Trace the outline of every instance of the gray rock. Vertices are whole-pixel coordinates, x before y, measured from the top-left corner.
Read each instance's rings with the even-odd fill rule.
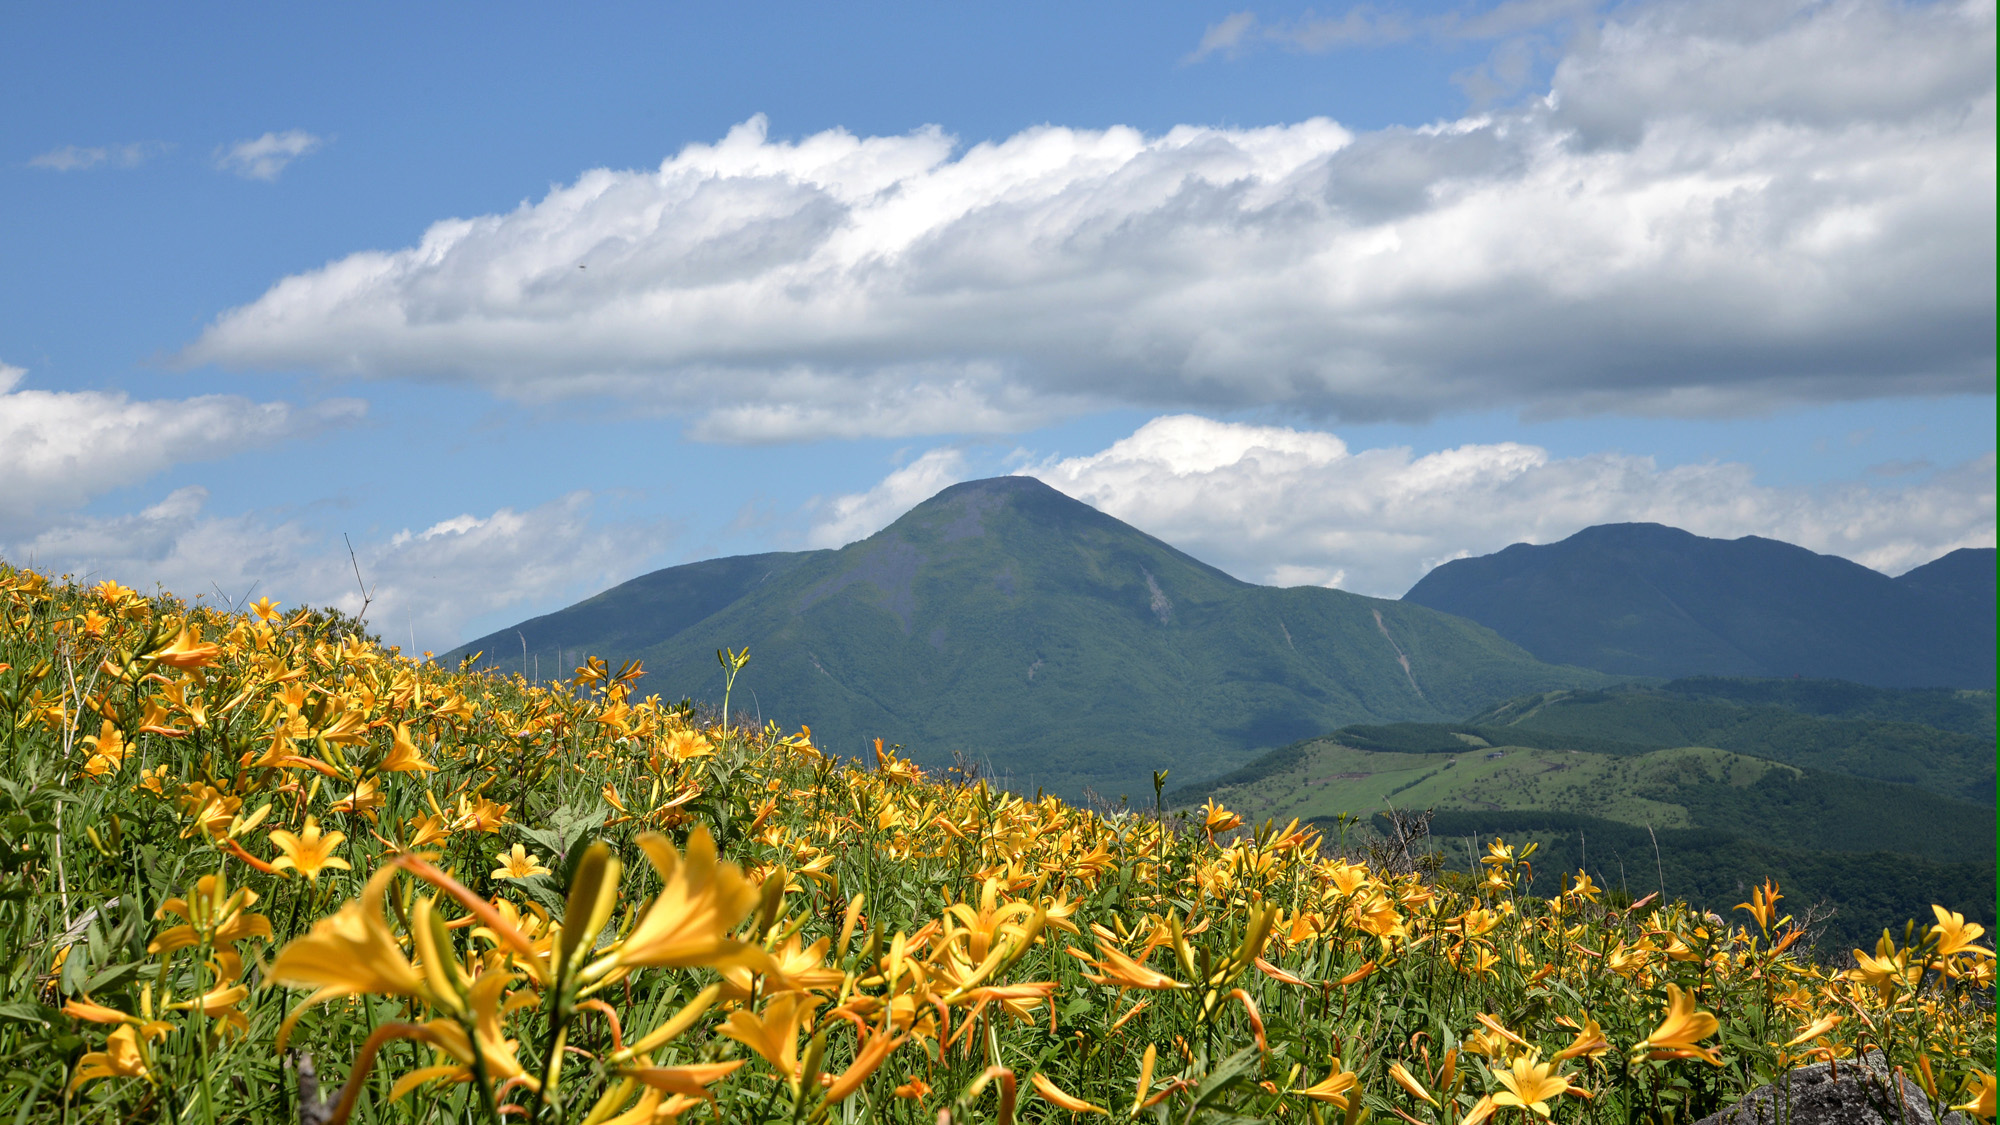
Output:
[[[1891,1075],[1880,1052],[1872,1052],[1861,1059],[1817,1064],[1792,1070],[1776,1082],[1758,1088],[1732,1106],[1699,1121],[1695,1125],[1972,1125],[1963,1114],[1955,1111],[1940,1119],[1935,1118],[1921,1089],[1907,1077]]]

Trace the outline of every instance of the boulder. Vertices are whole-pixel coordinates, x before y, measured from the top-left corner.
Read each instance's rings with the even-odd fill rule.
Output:
[[[1973,1125],[1964,1114],[1955,1111],[1940,1119],[1934,1117],[1923,1091],[1906,1076],[1892,1075],[1878,1051],[1860,1058],[1817,1064],[1792,1070],[1777,1081],[1754,1090],[1732,1106],[1699,1121],[1695,1125]]]

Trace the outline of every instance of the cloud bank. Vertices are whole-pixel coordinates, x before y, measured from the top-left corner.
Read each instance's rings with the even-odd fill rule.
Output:
[[[578,492],[525,511],[503,508],[484,516],[465,514],[428,527],[355,542],[356,561],[373,594],[366,619],[386,643],[444,652],[465,639],[464,628],[482,615],[586,595],[632,576],[669,538],[660,525],[596,523],[591,493]],[[0,552],[13,562],[96,580],[112,578],[146,591],[157,585],[186,597],[223,595],[239,603],[252,589],[294,608],[303,604],[335,606],[351,613],[362,609],[362,597],[343,540],[300,519],[274,519],[257,513],[229,516],[207,514],[207,490],[188,486],[136,514],[108,517],[74,517]]]
[[[1555,68],[1551,91],[1524,107],[1427,126],[1358,134],[1327,119],[1249,130],[1182,126],[1161,135],[1044,127],[962,150],[939,129],[867,139],[836,131],[780,142],[755,118],[715,144],[690,145],[651,171],[594,170],[513,212],[437,222],[409,249],[361,252],[280,281],[256,301],[221,315],[180,357],[189,364],[465,381],[520,400],[611,394],[689,417],[691,435],[716,442],[1018,430],[1104,405],[1211,412],[1272,404],[1324,419],[1417,419],[1460,409],[1721,415],[1804,401],[1992,391],[1994,349],[1994,23],[1991,3],[1909,5],[1882,0],[1635,5],[1588,24]],[[1243,21],[1215,30],[1217,52],[1253,28]]]
[[[1717,462],[1660,469],[1652,459],[1609,453],[1561,459],[1536,446],[1514,443],[1468,445],[1417,457],[1409,448],[1351,449],[1335,433],[1232,423],[1181,414],[1158,418],[1098,453],[1033,464],[1020,470],[1245,580],[1281,586],[1326,585],[1377,596],[1398,597],[1434,566],[1454,558],[1490,553],[1516,542],[1548,543],[1600,522],[1658,522],[1716,538],[1764,535],[1897,573],[1960,547],[1995,545],[1995,462],[1992,454],[1924,476],[1891,483],[1844,483],[1815,489],[1759,486],[1749,465]],[[878,530],[918,500],[972,474],[956,450],[936,450],[891,475],[873,490],[834,500],[811,535],[814,545],[836,546]]]
[[[356,422],[365,414],[366,404],[354,399],[333,400],[304,409],[282,402],[255,402],[235,396],[213,395],[182,399],[134,401],[122,393],[101,391],[60,392],[20,389],[26,370],[0,362],[0,481],[0,535],[21,534],[112,489],[137,483],[174,464],[215,459]]]

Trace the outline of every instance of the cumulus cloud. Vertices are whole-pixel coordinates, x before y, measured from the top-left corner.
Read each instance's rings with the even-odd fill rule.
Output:
[[[353,423],[365,413],[365,403],[350,399],[334,400],[304,409],[282,402],[256,402],[236,396],[212,395],[192,398],[132,401],[124,393],[104,391],[55,392],[20,388],[26,369],[0,363],[0,481],[0,533],[18,533],[113,489],[141,481],[173,464],[217,459],[298,436]]]
[[[947,448],[928,451],[906,466],[897,469],[868,491],[840,496],[825,504],[821,515],[808,532],[808,544],[815,548],[838,547],[873,534],[919,503],[951,484],[967,479],[967,463],[962,451]]]
[[[137,142],[110,146],[85,146],[69,145],[37,155],[28,161],[30,167],[59,172],[81,171],[101,166],[120,168],[136,168],[150,158],[168,151],[172,146],[159,142]]]
[[[725,441],[1019,430],[1094,405],[1212,412],[1274,404],[1317,419],[1417,419],[1459,409],[1718,415],[1766,410],[1780,403],[1993,389],[1994,107],[1992,5],[1846,0],[1834,3],[1635,5],[1596,21],[1557,65],[1553,90],[1522,109],[1360,134],[1324,119],[1266,128],[1038,129],[961,150],[939,129],[867,139],[835,130],[790,142],[771,139],[760,117],[645,171],[596,170],[510,212],[435,223],[413,248],[362,252],[280,281],[254,302],[221,315],[181,356],[184,362],[470,382],[521,400],[611,394],[689,416],[692,437]]]
[[[291,162],[322,147],[324,139],[303,130],[293,129],[280,133],[268,132],[257,138],[242,141],[218,150],[216,156],[217,167],[245,178],[274,182]]]
[[[666,544],[669,534],[658,524],[602,524],[592,520],[592,495],[581,491],[525,511],[504,508],[487,515],[464,514],[427,527],[354,543],[356,561],[373,594],[367,620],[385,641],[442,652],[463,640],[467,624],[500,610],[535,611],[629,578]],[[259,514],[213,515],[206,512],[207,490],[189,486],[136,514],[111,517],[74,517],[29,539],[10,544],[4,552],[12,561],[97,580],[111,578],[145,590],[156,584],[187,597],[218,591],[238,602],[252,590],[289,605],[333,605],[357,613],[363,602],[343,539],[299,519],[273,519]]]
[[[1509,442],[1469,445],[1420,456],[1407,448],[1353,449],[1331,432],[1232,423],[1182,414],[1155,419],[1100,452],[1031,465],[1020,470],[1246,580],[1281,586],[1322,585],[1396,598],[1431,568],[1450,559],[1489,553],[1516,542],[1547,543],[1602,522],[1659,522],[1711,537],[1767,536],[1898,573],[1954,549],[1995,544],[1994,455],[1923,475],[1795,489],[1759,485],[1749,465],[1710,463],[1661,468],[1650,458],[1608,453],[1562,459],[1536,446]],[[863,494],[850,497],[815,532],[815,542],[831,546],[870,534],[929,494],[966,476],[967,464],[951,451],[935,451]]]

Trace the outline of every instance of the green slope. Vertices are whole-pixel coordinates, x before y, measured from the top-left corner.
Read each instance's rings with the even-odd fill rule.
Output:
[[[1182,807],[1210,797],[1256,821],[1297,817],[1335,829],[1342,814],[1363,816],[1386,809],[1435,810],[1432,831],[1451,868],[1469,870],[1481,841],[1500,835],[1541,844],[1539,894],[1553,890],[1556,874],[1586,865],[1596,882],[1642,895],[1664,881],[1668,892],[1725,913],[1767,874],[1787,885],[1797,911],[1821,900],[1839,910],[1828,931],[1828,950],[1869,943],[1880,926],[1943,904],[1985,921],[1992,918],[1995,825],[1992,742],[1987,737],[1912,723],[1805,713],[1933,717],[1975,730],[1991,728],[1991,693],[1878,690],[1828,682],[1717,680],[1534,693],[1457,722],[1356,725],[1286,747],[1228,774],[1172,795]]]
[[[1737,703],[1719,694],[1697,695],[1682,681],[1660,689],[1629,685],[1605,690],[1554,692],[1513,700],[1466,720],[1471,729],[1510,731],[1490,737],[1522,737],[1537,745],[1563,741],[1615,740],[1647,747],[1706,745],[1798,765],[1875,780],[1918,786],[1940,794],[1990,806],[1995,800],[1994,748],[1991,733],[1968,733],[1912,723],[1863,718],[1828,718],[1765,702]],[[1865,710],[1885,714],[1939,714],[1976,728],[1983,704],[1984,725],[1991,731],[1992,693],[1876,692]],[[1812,691],[1813,681],[1795,681],[1790,700],[1839,698],[1837,691]],[[1787,698],[1774,691],[1757,690],[1756,682],[1736,681],[1743,689],[1736,694],[1750,699]],[[1730,681],[1711,681],[1696,687],[1719,688]]]
[[[738,682],[736,701],[784,724],[810,723],[822,746],[856,755],[876,736],[904,745],[922,762],[939,767],[963,753],[1015,788],[1080,796],[1087,788],[1109,798],[1150,796],[1150,771],[1170,767],[1177,779],[1223,772],[1269,748],[1355,722],[1447,719],[1524,692],[1602,684],[1604,675],[1540,663],[1490,630],[1422,607],[1317,588],[1277,589],[1246,584],[1030,478],[998,478],[948,488],[871,538],[833,552],[728,561],[727,574],[680,579],[715,595],[693,609],[645,607],[622,591],[675,573],[663,571],[541,620],[539,628],[572,650],[644,658],[651,674],[643,690],[718,699],[717,648],[750,646],[754,658]],[[460,650],[487,649],[487,666],[518,668],[521,644],[505,629]]]
[[[1992,860],[1995,822],[1993,809],[1917,789],[1795,767],[1713,748],[1685,747],[1621,755],[1517,747],[1465,745],[1460,753],[1378,753],[1320,739],[1294,750],[1283,770],[1214,786],[1204,794],[1256,821],[1324,818],[1340,813],[1365,814],[1386,808],[1561,812],[1655,828],[1690,828],[1779,840],[1796,849],[1859,852],[1888,850],[1944,862]]]

